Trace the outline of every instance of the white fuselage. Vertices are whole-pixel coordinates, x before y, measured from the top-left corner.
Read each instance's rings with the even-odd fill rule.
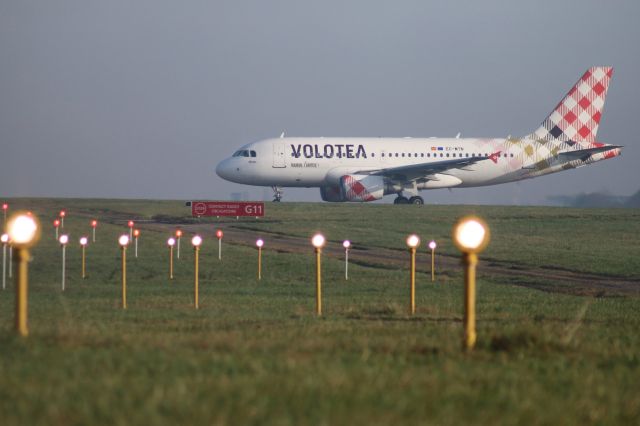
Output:
[[[551,144],[524,139],[399,138],[273,138],[242,146],[238,152],[247,152],[248,156],[239,155],[225,159],[217,166],[216,173],[226,180],[247,185],[291,187],[315,187],[338,184],[340,177],[347,174],[397,167],[414,164],[434,163],[455,158],[480,156],[488,159],[466,167],[448,170],[436,179],[427,179],[417,189],[427,189],[449,187],[468,187],[498,184],[524,179],[575,167],[582,164],[570,164],[555,157]],[[590,162],[599,160],[602,154],[593,155]]]

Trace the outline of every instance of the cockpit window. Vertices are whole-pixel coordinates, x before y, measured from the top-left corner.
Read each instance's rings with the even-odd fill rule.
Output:
[[[250,156],[252,157],[256,157],[257,155],[256,156],[256,151],[252,150],[250,152]]]
[[[249,157],[250,155],[248,150],[238,150],[240,151],[236,151],[233,155],[233,157]],[[253,150],[252,152],[255,154],[255,153]],[[254,156],[256,155],[251,155]]]

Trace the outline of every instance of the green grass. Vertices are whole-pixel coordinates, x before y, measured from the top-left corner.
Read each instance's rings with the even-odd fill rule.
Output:
[[[342,261],[323,258],[323,318],[314,317],[314,255],[276,253],[265,247],[263,281],[256,282],[256,251],[252,248],[225,243],[222,263],[217,258],[217,243],[206,239],[201,252],[200,311],[193,310],[193,250],[184,243],[174,282],[168,282],[166,235],[143,230],[138,260],[128,251],[128,311],[120,310],[120,253],[115,240],[125,226],[100,222],[97,243],[87,249],[89,279],[80,279],[80,251],[76,243],[92,215],[143,219],[161,215],[187,221],[188,210],[179,202],[103,200],[12,200],[11,206],[34,209],[45,225],[40,244],[33,249],[30,267],[29,337],[25,339],[13,335],[13,282],[0,296],[0,423],[5,424],[456,424],[636,424],[640,419],[640,297],[590,298],[549,293],[511,285],[501,277],[478,277],[478,345],[471,354],[462,353],[462,271],[449,271],[432,284],[426,275],[418,274],[417,315],[407,316],[408,294],[407,271],[350,265],[350,281],[344,282]],[[268,205],[265,219],[224,220],[240,226],[308,237],[317,228],[335,242],[347,237],[362,245],[403,249],[404,237],[411,231],[438,238],[444,252],[455,254],[447,236],[456,217],[471,212],[484,216],[492,227],[492,241],[481,261],[488,258],[521,265],[546,266],[638,278],[638,238],[638,211],[535,208],[442,206],[418,208],[376,205],[287,204]],[[52,220],[62,205],[69,211],[65,223],[74,243],[68,247],[68,290],[60,291],[60,248],[53,238]]]

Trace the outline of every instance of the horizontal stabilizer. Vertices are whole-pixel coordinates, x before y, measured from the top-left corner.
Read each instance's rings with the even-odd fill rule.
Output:
[[[622,148],[622,146],[614,145],[607,145],[593,148],[581,149],[577,150],[558,153],[558,156],[566,158],[571,160],[576,159],[583,159],[587,158],[591,155],[599,153],[605,152],[616,149]]]

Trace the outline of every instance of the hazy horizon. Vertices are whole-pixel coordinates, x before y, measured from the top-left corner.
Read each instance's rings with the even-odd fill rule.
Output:
[[[498,204],[549,205],[549,197],[602,192],[628,197],[638,191],[640,153],[632,137],[639,114],[640,30],[635,22],[640,13],[640,3],[631,1],[608,4],[595,1],[516,3],[500,1],[449,3],[406,1],[386,5],[364,1],[303,4],[293,1],[255,2],[80,1],[64,0],[53,2],[12,2],[0,4],[0,56],[3,62],[0,85],[0,197],[34,197],[156,199],[227,199],[237,192],[251,199],[271,199],[271,190],[229,183],[215,175],[215,165],[243,144],[279,135],[312,136],[454,137],[460,131],[463,137],[524,136],[536,128],[589,66],[610,65],[615,68],[598,134],[599,141],[625,146],[621,157],[581,168],[521,182],[488,187],[420,192],[427,204]],[[284,201],[320,201],[318,189],[284,189]]]

